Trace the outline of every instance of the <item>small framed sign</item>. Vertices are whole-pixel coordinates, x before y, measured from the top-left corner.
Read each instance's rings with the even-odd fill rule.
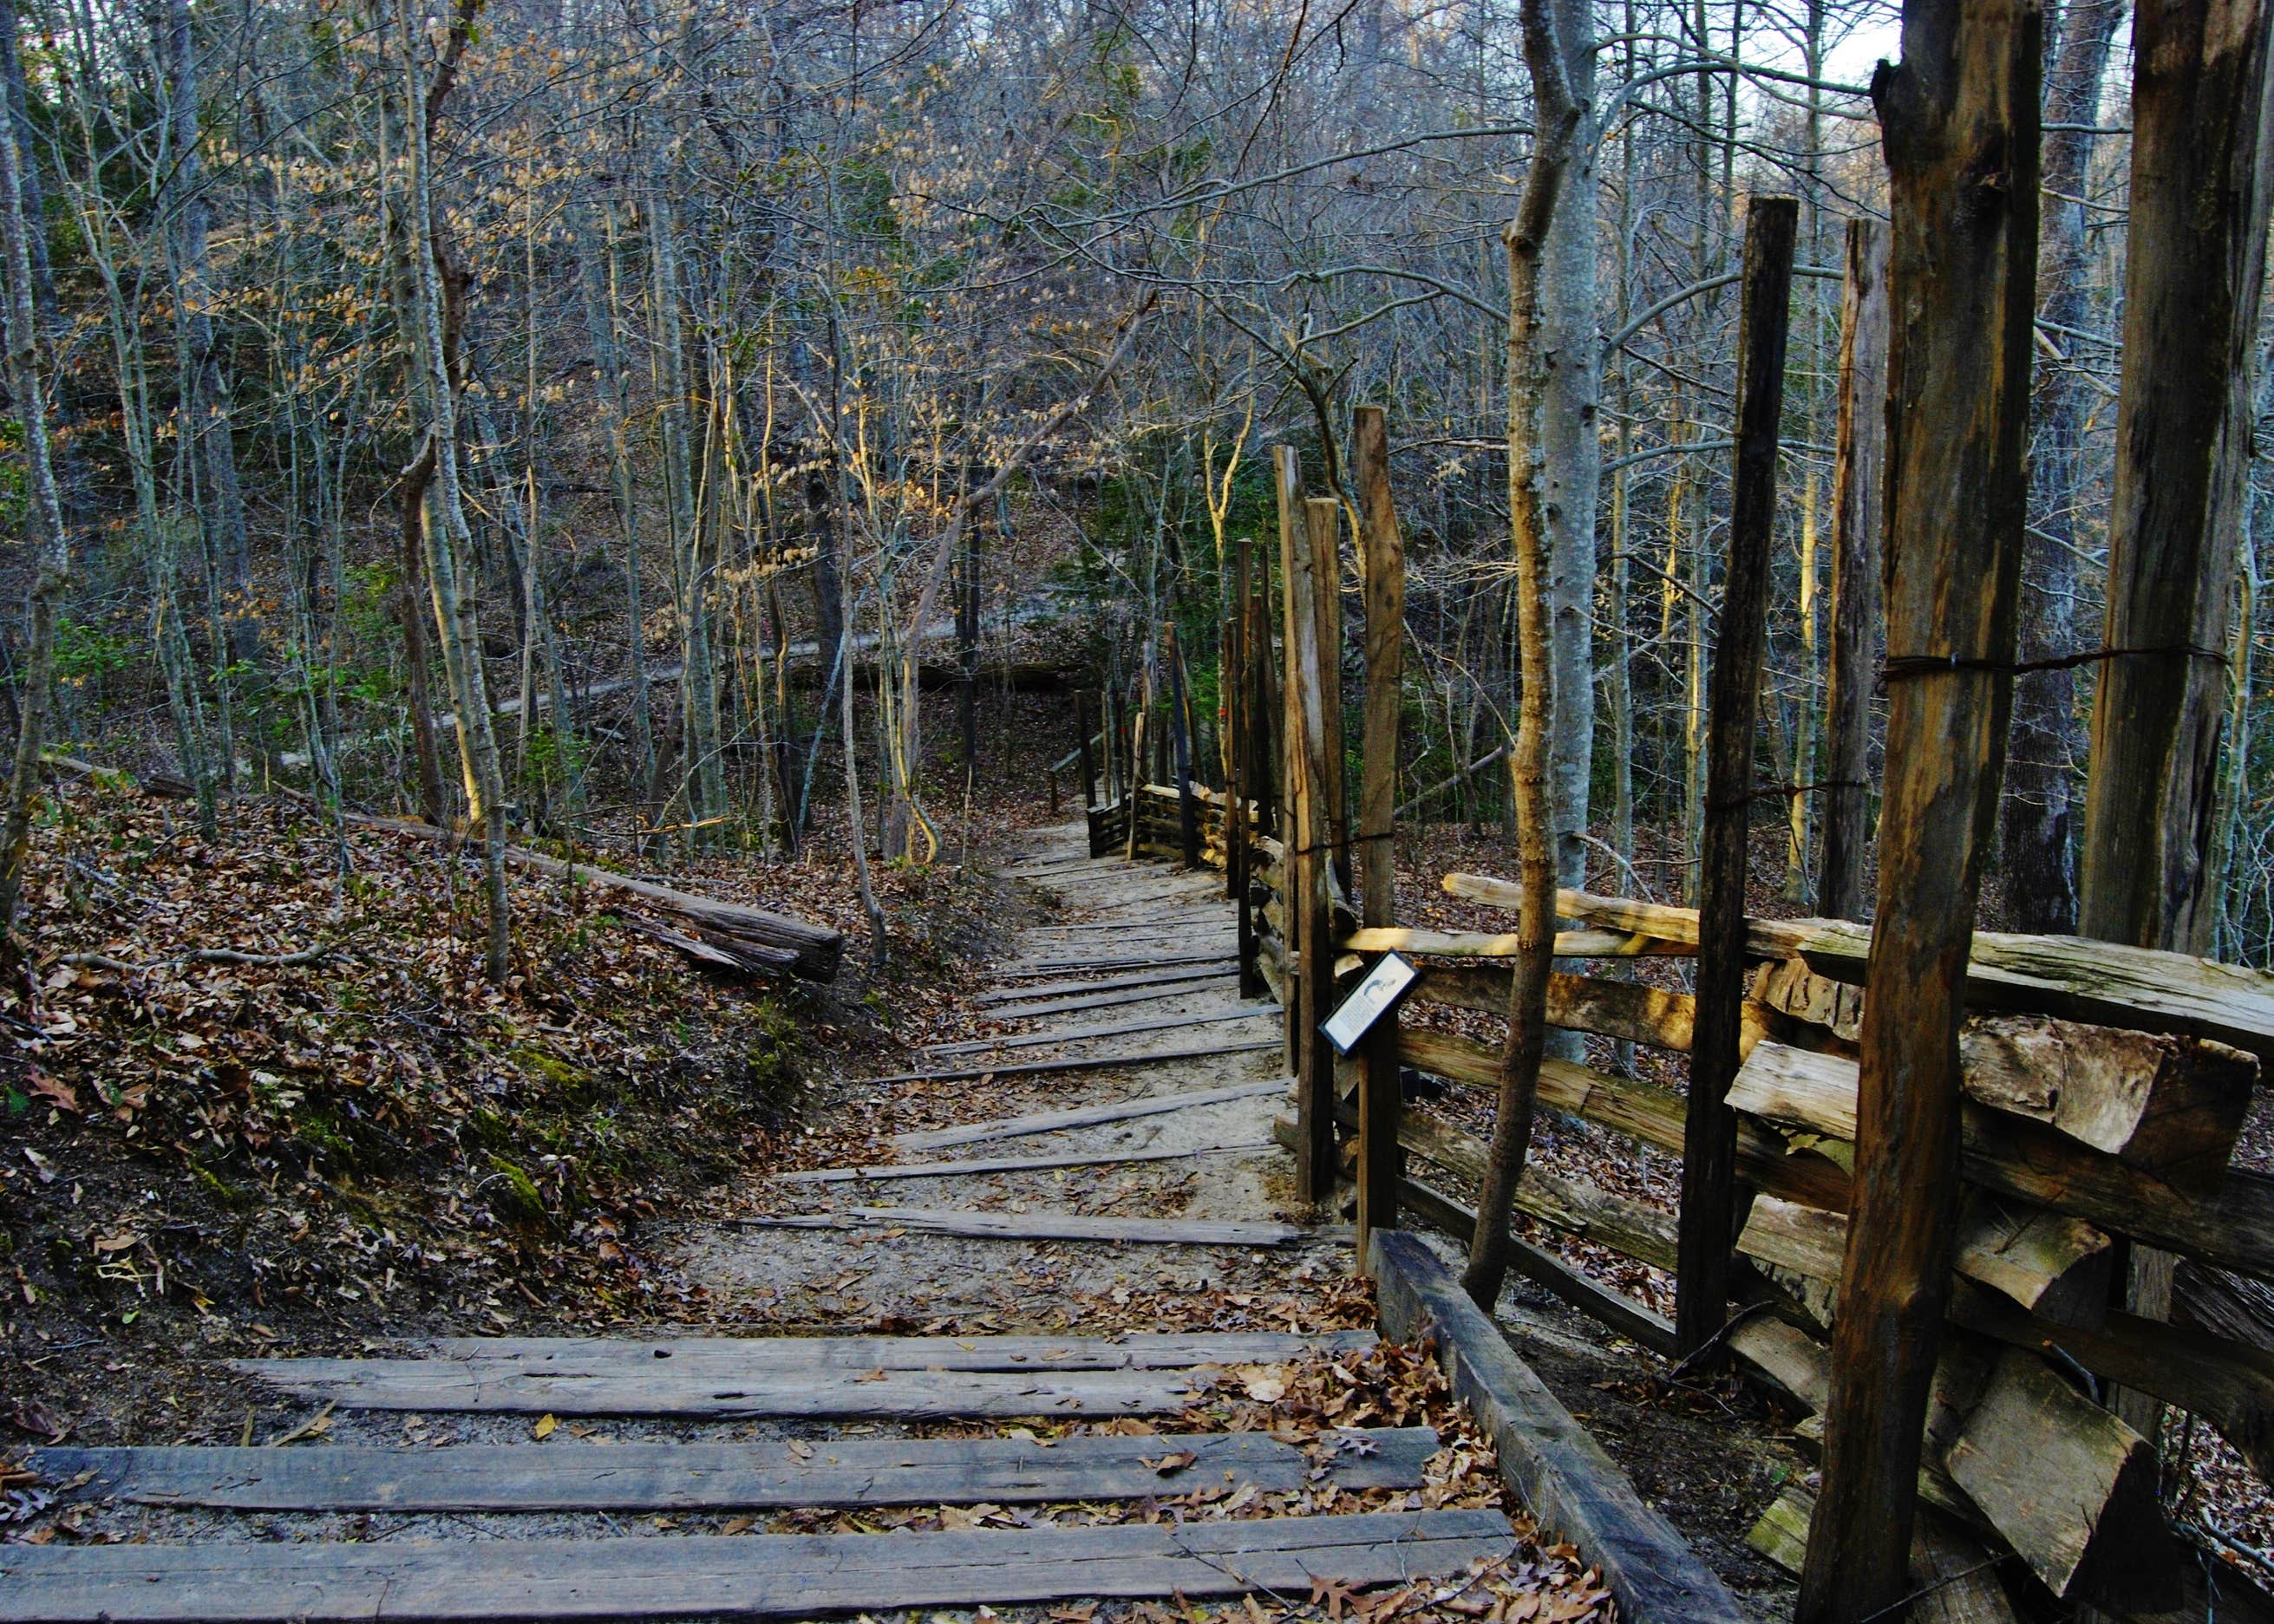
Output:
[[[1386,953],[1345,998],[1321,1029],[1341,1054],[1349,1055],[1379,1019],[1394,1007],[1418,978],[1418,969],[1396,952]]]

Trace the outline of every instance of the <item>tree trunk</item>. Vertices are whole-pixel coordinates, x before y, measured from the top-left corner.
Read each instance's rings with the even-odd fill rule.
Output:
[[[1836,434],[1831,634],[1826,674],[1828,693],[1824,849],[1816,911],[1825,918],[1863,918],[1864,857],[1869,840],[1871,703],[1876,672],[1880,580],[1879,547],[1886,423],[1887,233],[1878,222],[1857,218],[1849,222]]]
[[[1463,1287],[1488,1314],[1496,1307],[1509,1265],[1509,1218],[1528,1152],[1546,1036],[1546,1003],[1555,929],[1556,844],[1551,786],[1558,668],[1553,628],[1551,535],[1546,509],[1553,489],[1547,425],[1559,333],[1543,282],[1564,272],[1564,263],[1548,252],[1565,177],[1592,139],[1568,69],[1573,55],[1564,31],[1569,0],[1523,0],[1523,49],[1534,91],[1538,133],[1517,214],[1504,232],[1510,292],[1508,473],[1523,685],[1510,778],[1517,812],[1522,899],[1494,1131]],[[1593,369],[1593,307],[1585,336]]]
[[[5,249],[7,382],[23,435],[28,500],[26,518],[35,568],[27,602],[27,649],[18,709],[19,728],[0,846],[0,940],[11,929],[18,912],[56,665],[56,627],[68,581],[70,553],[50,450],[47,410],[48,378],[40,340],[30,242],[32,230],[24,213],[26,160],[18,145],[16,123],[10,117],[0,131],[0,246]]]
[[[1928,1396],[1951,1288],[1961,1154],[1960,1019],[1982,868],[1996,826],[1997,794],[2010,715],[2017,576],[2027,500],[2023,460],[2034,310],[2041,17],[2033,0],[1907,0],[1901,61],[1874,80],[1891,179],[1891,398],[1889,421],[1886,796],[1879,843],[1879,900],[1864,1004],[1852,1214],[1838,1312],[1823,1477],[1795,1616],[1797,1624],[1852,1624],[1904,1605]]]
[[[425,560],[458,725],[457,732],[472,821],[485,837],[485,868],[489,916],[485,971],[493,981],[503,981],[510,967],[510,907],[505,873],[506,818],[504,789],[485,675],[476,598],[461,574],[473,550],[463,503],[458,447],[458,395],[454,372],[455,325],[445,322],[447,267],[435,235],[431,140],[432,122],[448,94],[471,25],[474,0],[462,0],[430,82],[419,71],[415,18],[406,0],[397,13],[410,139],[410,206],[408,212],[417,289],[420,359],[425,366],[435,477],[426,508]]]
[[[2002,812],[2001,861],[2007,929],[2025,933],[2068,933],[2076,928],[2076,896],[2070,860],[2072,764],[2079,753],[2073,672],[2062,669],[2024,673],[2017,684]],[[2073,352],[2088,323],[2088,193],[2095,118],[2112,32],[2124,7],[2120,0],[2069,0],[2044,93],[2046,122],[2070,127],[2050,132],[2044,143],[2043,189],[2046,201],[2040,251],[2041,317],[2049,327],[2068,329],[2054,342]],[[2077,511],[2084,477],[2081,451],[2089,402],[2077,369],[2041,357],[2032,401],[2030,527],[2024,542],[2019,651],[2024,662],[2067,656],[2076,646],[2074,603],[2079,583]]]

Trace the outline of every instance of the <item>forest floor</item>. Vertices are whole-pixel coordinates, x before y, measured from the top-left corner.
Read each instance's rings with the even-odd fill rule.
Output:
[[[844,974],[830,987],[719,979],[622,926],[591,890],[516,880],[516,974],[501,988],[481,980],[476,869],[427,842],[330,825],[290,799],[240,801],[218,841],[200,838],[181,806],[103,777],[62,780],[36,838],[25,923],[30,967],[0,994],[0,1538],[117,1538],[123,1526],[9,1472],[11,1449],[41,1442],[230,1442],[327,1435],[334,1422],[231,1372],[232,1357],[365,1352],[439,1334],[597,1335],[640,1328],[735,1334],[1326,1330],[1369,1323],[1372,1305],[1342,1249],[1118,1248],[749,1225],[859,1203],[1012,1213],[1297,1219],[1284,1156],[1266,1147],[1273,1097],[939,1154],[1205,1148],[1205,1157],[861,1187],[779,1183],[780,1173],[896,1161],[890,1136],[1021,1112],[1276,1075],[1276,1052],[1222,1054],[1171,1069],[874,1083],[924,1067],[927,1046],[1003,1037],[1013,1029],[981,1000],[990,966],[1116,916],[1109,897],[1000,871],[1051,819],[1036,794],[978,808],[970,862],[877,869],[892,952],[872,969],[848,855],[824,837],[794,860],[706,859],[659,878],[827,921],[847,931]],[[1787,1610],[1788,1580],[1744,1545],[1744,1533],[1791,1475],[1813,1470],[1776,1411],[1735,1379],[1682,1373],[1519,1281],[1500,1312],[1520,1351],[1715,1569],[1765,1619]],[[1359,1370],[1296,1369],[1247,1424],[1315,1425],[1352,1410],[1457,1424],[1423,1369],[1387,1356]],[[1401,841],[1399,917],[1429,926],[1482,927],[1494,916],[1441,891],[1445,871],[1507,872],[1497,836],[1432,825]],[[1579,1123],[1545,1118],[1534,1147],[1543,1164],[1672,1210],[1679,1166]],[[2208,1429],[2192,1429],[2174,1501],[2263,1549],[2274,1522],[2264,1489]],[[1533,1237],[1663,1312],[1672,1307],[1666,1277],[1566,1236]],[[1240,1009],[1221,984],[1068,1019],[1201,1019]],[[1487,1453],[1473,1449],[1434,1489],[1441,1503],[1500,1503]],[[192,956],[215,945],[270,957],[328,948],[305,965],[212,964]],[[1269,1022],[1154,1034],[1140,1046],[1251,1038]],[[1678,1064],[1601,1045],[1593,1064],[1631,1065],[1678,1087]],[[1574,1553],[1536,1553],[1571,1599],[1588,1594]],[[1484,1101],[1459,1095],[1431,1103],[1480,1131]],[[940,1526],[940,1509],[908,1508],[895,1525]],[[365,1420],[338,1417],[337,1436],[375,1435]],[[497,1421],[424,1434],[489,1437]]]

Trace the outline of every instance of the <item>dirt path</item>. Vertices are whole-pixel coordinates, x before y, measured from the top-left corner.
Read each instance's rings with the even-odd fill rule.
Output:
[[[1065,1041],[937,1056],[933,1069],[966,1069],[1079,1057],[1209,1051],[1166,1063],[906,1084],[922,1119],[944,1125],[1270,1082],[1281,1076],[1276,1004],[1240,999],[1231,955],[1234,912],[1217,877],[1114,858],[1088,861],[1081,825],[1043,830],[1008,857],[1009,883],[1028,891],[1043,920],[1018,929],[985,996],[1044,988],[1040,996],[984,1005],[1001,1039],[1062,1034]],[[1338,1233],[1267,1254],[1223,1247],[964,1238],[907,1231],[888,1222],[855,1229],[754,1229],[691,1235],[677,1266],[729,1304],[738,1299],[779,1320],[953,1321],[968,1328],[1076,1328],[1146,1291],[1202,1291],[1253,1274],[1257,1287],[1327,1279],[1349,1267]],[[849,1183],[781,1184],[785,1213],[810,1215],[891,1207],[1036,1215],[1057,1214],[1194,1220],[1303,1220],[1269,1126],[1285,1101],[1277,1092],[1049,1132],[897,1153],[883,1132],[872,1136],[876,1163],[1187,1153],[1159,1160]],[[1111,987],[1145,970],[1048,971],[1030,967],[1074,959],[1094,961],[1201,957],[1222,950],[1227,963],[1188,967],[1207,979],[1141,987]],[[1016,1019],[1022,1004],[1054,1004],[1090,996],[1131,1000]],[[1096,1029],[1171,1022],[1189,1023],[1108,1036],[1084,1035]]]

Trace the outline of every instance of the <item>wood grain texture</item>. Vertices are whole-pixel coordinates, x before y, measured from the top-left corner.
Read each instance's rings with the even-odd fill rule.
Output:
[[[1125,1121],[1132,1116],[1156,1116],[1168,1110],[1192,1110],[1194,1105],[1218,1105],[1232,1099],[1256,1099],[1263,1094],[1276,1094],[1288,1086],[1275,1078],[1258,1083],[1231,1083],[1224,1087],[1186,1088],[1182,1094],[1150,1094],[1107,1105],[1071,1105],[1065,1110],[1040,1110],[1026,1116],[998,1116],[990,1121],[969,1121],[956,1128],[928,1128],[892,1135],[892,1151],[937,1151],[954,1144],[982,1144],[989,1139],[1020,1139],[1032,1132],[1057,1132],[1061,1128],[1085,1128],[1101,1121]],[[1221,1046],[1193,1052],[1216,1056],[1232,1051]],[[1050,1069],[1050,1062],[1038,1062],[1037,1072]],[[999,1074],[1013,1067],[986,1067]],[[1190,1057],[1182,1052],[1163,1058]]]
[[[462,1446],[440,1448],[50,1448],[39,1455],[40,1470],[58,1481],[94,1474],[73,1496],[246,1511],[443,1512],[704,1511],[777,1507],[1045,1502],[1140,1498],[1207,1487],[1303,1490],[1314,1463],[1309,1452],[1262,1433],[1071,1436],[1048,1443],[1017,1438],[918,1440],[834,1438],[793,1445],[783,1441]],[[1438,1436],[1429,1428],[1350,1432],[1351,1445],[1321,1450],[1327,1480],[1344,1488],[1418,1488]]]
[[[1871,698],[1877,669],[1881,492],[1884,467],[1888,323],[1886,227],[1872,219],[1854,219],[1848,225],[1835,437],[1831,626],[1826,680],[1829,702],[1826,739],[1824,841],[1816,909],[1827,918],[1855,919],[1864,912],[1864,865],[1869,838]]]
[[[1796,198],[1755,196],[1749,205],[1742,267],[1735,457],[1728,564],[1713,648],[1708,710],[1706,790],[1698,859],[1699,936],[1683,1162],[1676,1324],[1680,1350],[1686,1357],[1704,1348],[1724,1325],[1736,1190],[1736,1123],[1725,1101],[1738,1066],[1745,986],[1746,895],[1754,786],[1758,695],[1765,656],[1791,276],[1798,215]]]
[[[1261,1588],[1306,1594],[1315,1577],[1367,1584],[1461,1573],[1473,1559],[1505,1556],[1516,1545],[1506,1518],[1497,1512],[1443,1511],[1103,1527],[926,1533],[344,1544],[230,1544],[0,1548],[0,1620],[7,1624],[473,1624],[483,1620],[785,1617],[827,1612],[1037,1602],[1063,1598],[1235,1595]]]
[[[1467,1403],[1498,1447],[1501,1471],[1543,1525],[1572,1539],[1600,1570],[1630,1624],[1737,1624],[1748,1616],[1683,1538],[1637,1494],[1631,1483],[1516,1353],[1497,1327],[1474,1304],[1419,1237],[1403,1231],[1378,1231],[1372,1239],[1383,1333],[1404,1341],[1433,1334],[1457,1395]]]
[[[2033,0],[1911,0],[1903,10],[1901,61],[1874,78],[1891,187],[1886,611],[1888,717],[1875,933],[1866,982],[1853,1213],[1835,1340],[1822,1488],[1795,1613],[1796,1624],[1845,1624],[1900,1606],[1907,1596],[1922,1438],[1950,1284],[1961,1156],[1961,1079],[1957,1040],[1983,864],[1991,846],[2008,726],[2027,483],[2023,466],[2035,305],[2042,14]]]
[[[1359,493],[1364,572],[1366,688],[1358,837],[1362,873],[1361,923],[1368,927],[1389,926],[1395,919],[1396,862],[1394,821],[1404,648],[1404,553],[1389,480],[1389,448],[1385,414],[1380,407],[1361,406],[1353,414],[1354,465]],[[1398,1130],[1403,1104],[1396,1016],[1393,1012],[1367,1035],[1361,1056],[1357,1177],[1357,1253],[1363,1263],[1373,1228],[1396,1228],[1398,1186],[1403,1173]]]
[[[929,1234],[1041,1242],[1060,1241],[1273,1248],[1314,1241],[1348,1241],[1348,1231],[1273,1222],[1088,1215],[1070,1213],[931,1209],[900,1207],[856,1207],[843,1214],[751,1218],[734,1221],[743,1227],[834,1229],[887,1228]]]

